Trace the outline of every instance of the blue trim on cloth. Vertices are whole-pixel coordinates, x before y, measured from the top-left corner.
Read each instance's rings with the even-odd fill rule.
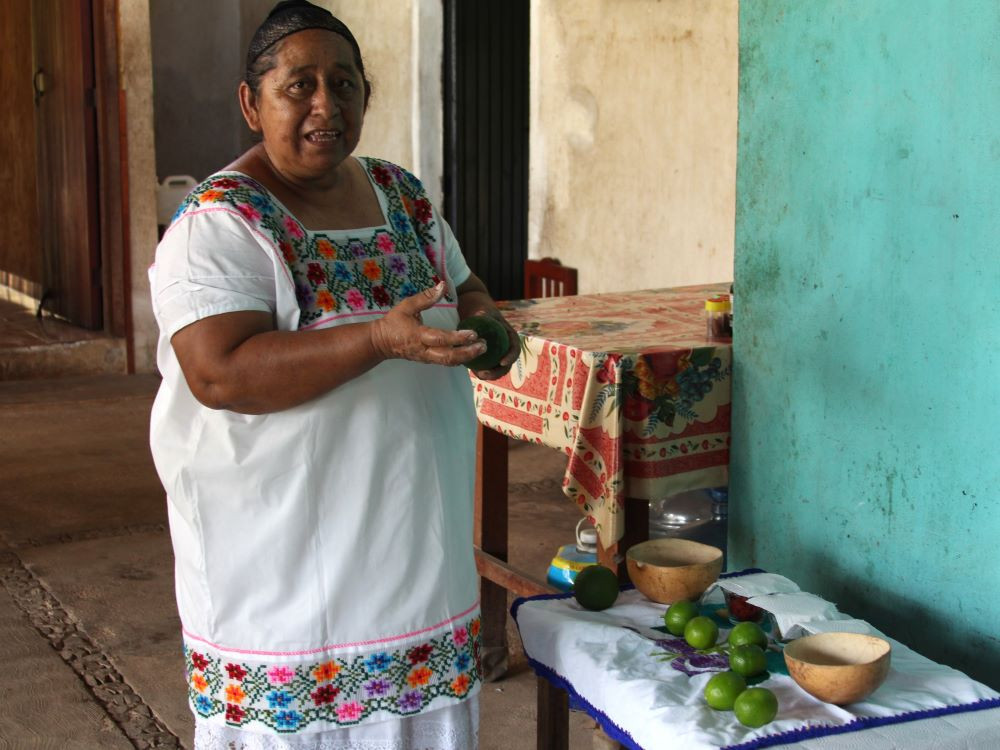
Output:
[[[961,713],[1000,708],[1000,698],[990,698],[972,703],[913,711],[886,717],[858,717],[846,724],[809,726],[760,737],[741,743],[722,746],[719,750],[755,750],[789,744],[807,739],[843,734],[866,729]],[[598,722],[605,734],[630,750],[645,750],[627,732],[576,692],[571,683],[552,669],[525,654],[528,662],[537,675],[544,678],[556,687],[566,691],[570,697]],[[530,601],[554,600],[572,598],[573,593],[558,593],[516,598],[512,605],[510,611],[520,634],[520,626],[517,620],[517,612],[521,605]],[[747,569],[722,574],[719,578],[733,578],[767,571],[757,568]],[[627,584],[620,587],[621,592],[635,589],[633,585]]]
[[[537,675],[545,679],[556,687],[566,691],[570,698],[570,702],[580,707],[600,724],[605,734],[630,750],[643,750],[626,731],[613,722],[606,714],[599,710],[576,692],[571,683],[552,669],[529,656],[525,653],[528,663]],[[520,638],[520,626],[516,617],[516,613],[520,605],[528,601],[534,601],[572,598],[573,594],[548,594],[516,598],[511,607],[511,612]],[[626,584],[621,587],[621,591],[634,589],[634,585]]]
[[[516,615],[517,611],[522,604],[528,601],[536,601],[553,600],[573,598],[573,592],[563,593],[544,594],[527,597],[519,597],[515,599],[511,606],[510,611],[516,622]],[[718,577],[724,579],[738,577],[753,574],[766,572],[758,568],[750,568],[742,570],[722,574]],[[632,584],[623,584],[620,588],[621,592],[632,590],[636,587]]]
[[[718,577],[721,579],[735,578],[748,575],[767,572],[765,570],[758,568],[749,568],[738,571],[734,571],[722,574]]]
[[[516,612],[523,603],[530,601],[557,600],[560,599],[570,599],[575,596],[571,591],[567,593],[541,594],[528,597],[519,597],[515,599],[511,606],[510,611],[516,622]],[[635,589],[633,584],[625,584],[619,587],[621,592]]]
[[[913,711],[886,717],[859,717],[844,725],[822,725],[811,727],[805,727],[765,736],[742,743],[725,746],[719,750],[753,750],[797,742],[805,739],[816,738],[847,733],[875,727],[898,724],[921,719],[940,717],[945,715],[1000,708],[1000,698],[993,698],[965,704]]]
[[[528,662],[537,675],[544,678],[556,687],[565,690],[573,700],[583,707],[587,714],[597,720],[605,734],[630,750],[644,750],[625,730],[617,725],[605,714],[579,695],[568,681],[553,670],[530,657],[527,657]]]

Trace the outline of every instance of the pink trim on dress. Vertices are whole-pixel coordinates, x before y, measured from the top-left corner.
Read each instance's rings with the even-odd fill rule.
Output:
[[[310,655],[332,650],[364,646],[371,646],[406,639],[432,631],[447,625],[468,615],[477,609],[481,603],[477,600],[473,605],[466,610],[446,620],[431,626],[404,634],[379,639],[324,646],[319,648],[306,650],[288,652],[238,649],[230,648],[217,644],[193,634],[182,625],[182,633],[190,639],[206,644],[217,651],[231,653],[259,656],[301,656]]]
[[[247,227],[252,233],[263,239],[277,259],[280,261],[278,265],[282,268],[288,281],[294,286],[294,281],[284,259],[280,254],[273,241],[264,234],[250,224],[244,216],[237,210],[224,207],[213,207],[209,208],[200,208],[186,212],[170,225],[164,233],[161,243],[165,239],[169,233],[187,217],[197,215],[201,213],[220,212],[226,212],[238,217]]]
[[[372,311],[362,311],[345,313],[334,315],[324,317],[298,329],[301,331],[309,330],[331,321],[346,317],[380,315],[384,315],[386,311],[382,310],[376,310]],[[442,303],[433,305],[431,309],[436,308],[457,308],[457,304]]]

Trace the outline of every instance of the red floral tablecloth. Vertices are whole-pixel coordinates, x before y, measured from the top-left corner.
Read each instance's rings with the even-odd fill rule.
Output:
[[[594,523],[605,548],[623,537],[624,498],[657,499],[691,489],[727,484],[730,436],[731,342],[706,339],[704,299],[729,288],[727,284],[516,301],[500,304],[505,317],[522,336],[522,355],[508,375],[491,383],[473,378],[477,415],[483,424],[510,437],[562,449],[569,456],[562,489]]]

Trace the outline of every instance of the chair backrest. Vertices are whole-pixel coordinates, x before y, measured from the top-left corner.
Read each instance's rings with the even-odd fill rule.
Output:
[[[545,297],[568,296],[577,294],[577,269],[561,265],[560,261],[554,258],[544,258],[540,260],[525,260],[524,265],[524,278],[525,286],[524,293],[526,299]]]

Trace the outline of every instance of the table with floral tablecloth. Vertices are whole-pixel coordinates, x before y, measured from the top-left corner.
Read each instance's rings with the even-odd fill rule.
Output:
[[[510,437],[562,449],[569,457],[562,490],[596,526],[603,547],[611,547],[624,536],[624,498],[655,500],[686,490],[727,484],[730,436],[731,340],[706,338],[704,300],[729,289],[728,283],[667,289],[559,297],[501,303],[503,314],[522,337],[522,355],[508,375],[493,382],[474,380],[475,405],[480,423]]]

